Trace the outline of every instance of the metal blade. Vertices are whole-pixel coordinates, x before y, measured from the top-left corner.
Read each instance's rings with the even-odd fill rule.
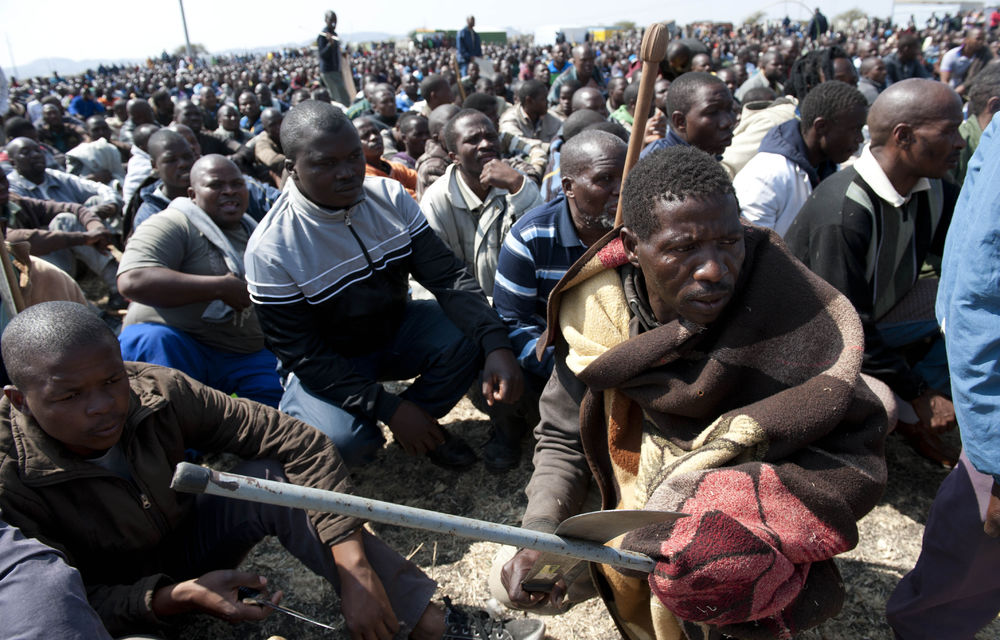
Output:
[[[313,624],[326,629],[334,631],[339,630],[334,627],[320,622],[294,610],[288,608],[257,597],[248,597],[243,599],[243,602],[253,604],[269,607],[278,611]]]

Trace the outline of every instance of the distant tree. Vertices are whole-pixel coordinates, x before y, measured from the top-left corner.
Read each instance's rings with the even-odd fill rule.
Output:
[[[854,8],[839,14],[834,17],[834,22],[844,24],[848,26],[859,20],[865,19],[868,16],[865,12],[858,8]]]
[[[615,22],[613,26],[626,31],[632,31],[636,29],[636,22],[623,20]]]
[[[750,25],[759,23],[764,17],[766,15],[764,11],[756,11],[744,19],[744,24],[750,24]]]
[[[192,43],[191,48],[192,52],[195,56],[204,55],[209,53],[206,47],[199,43]],[[187,50],[185,45],[181,45],[174,49],[173,54],[175,56],[187,56]]]

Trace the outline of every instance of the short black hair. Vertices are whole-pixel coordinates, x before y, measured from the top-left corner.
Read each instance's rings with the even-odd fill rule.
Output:
[[[684,114],[688,113],[694,105],[698,91],[704,86],[721,85],[725,87],[724,81],[707,72],[688,72],[681,75],[671,83],[667,97],[667,117],[678,111]]]
[[[306,100],[289,110],[281,125],[280,132],[281,147],[287,158],[295,159],[305,143],[317,132],[325,132],[336,133],[346,126],[353,129],[352,123],[342,111],[329,103],[313,100]]]
[[[588,109],[582,109],[573,112],[564,122],[563,129],[563,141],[567,142],[586,128],[593,124],[605,121],[605,118],[598,113]]]
[[[438,106],[433,110],[428,118],[428,124],[431,136],[437,138],[449,120],[459,113],[461,109],[452,103],[449,103]]]
[[[730,178],[719,162],[711,155],[694,147],[681,145],[676,145],[652,153],[640,160],[628,175],[621,194],[623,221],[640,239],[645,240],[659,229],[659,220],[652,214],[656,204],[663,202],[681,202],[689,198],[707,198],[720,195],[735,194]]]
[[[516,94],[519,101],[523,104],[525,99],[537,96],[548,92],[545,84],[535,79],[529,79],[519,84]]]
[[[796,60],[791,66],[788,82],[785,86],[785,92],[801,100],[816,86],[825,80],[832,80],[835,75],[833,61],[838,58],[844,58],[854,63],[843,48],[836,45],[808,52]]]
[[[412,129],[413,125],[421,119],[427,120],[425,116],[417,112],[409,111],[399,116],[397,122],[397,126],[400,132],[404,132]]]
[[[1000,64],[994,63],[986,66],[972,80],[968,91],[970,114],[979,115],[987,108],[988,101],[993,97],[1000,96]]]
[[[483,118],[492,128],[493,124],[485,114],[478,110],[470,108],[464,108],[445,124],[442,134],[443,141],[447,150],[453,153],[457,153],[458,135],[456,130],[458,122],[472,117],[479,118]]]
[[[803,133],[812,128],[816,118],[822,117],[828,121],[832,121],[849,110],[859,107],[868,108],[868,102],[862,93],[852,86],[840,81],[831,80],[822,83],[813,88],[802,101],[800,105],[801,122],[800,129]]]
[[[629,132],[620,123],[605,120],[586,126],[583,132],[595,130],[609,133],[619,138],[627,143],[629,139]]]
[[[18,117],[13,117],[8,119],[4,126],[5,137],[9,140],[19,137],[32,137],[37,134],[37,130],[28,118]]]
[[[427,100],[430,94],[438,89],[442,86],[448,84],[448,80],[443,75],[435,74],[431,74],[422,80],[419,86],[420,93],[423,99]]]
[[[563,176],[575,177],[588,166],[592,164],[596,156],[604,151],[618,151],[624,155],[627,151],[627,143],[620,138],[606,131],[595,129],[587,129],[562,146],[560,152],[560,171]]]
[[[495,110],[497,106],[496,97],[488,94],[476,92],[468,95],[462,104],[463,109],[473,109],[482,112],[492,109]]]
[[[33,382],[33,364],[37,362],[41,354],[60,355],[76,347],[100,345],[104,343],[118,350],[118,341],[111,329],[88,307],[75,302],[62,301],[40,303],[27,308],[12,319],[5,329],[0,340],[3,360],[12,383],[22,389]]]
[[[637,102],[640,86],[640,81],[636,80],[627,86],[623,94],[623,101],[626,106]]]

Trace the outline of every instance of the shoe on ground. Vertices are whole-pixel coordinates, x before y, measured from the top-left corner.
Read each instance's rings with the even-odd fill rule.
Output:
[[[446,441],[427,454],[428,459],[435,465],[449,470],[460,471],[472,467],[477,461],[477,456],[468,444],[462,439],[451,435],[445,432]]]
[[[500,473],[512,470],[519,466],[521,459],[521,450],[520,441],[511,438],[498,429],[494,429],[492,435],[483,448],[483,459],[484,465],[488,471]]]
[[[541,620],[530,618],[521,618],[505,621],[492,617],[486,611],[461,608],[453,605],[446,595],[445,600],[446,630],[442,640],[540,640],[544,639],[545,625]]]
[[[933,462],[949,468],[954,468],[959,459],[960,451],[942,440],[939,435],[925,428],[919,423],[909,423],[899,420],[895,431],[904,437],[910,446],[921,456]]]

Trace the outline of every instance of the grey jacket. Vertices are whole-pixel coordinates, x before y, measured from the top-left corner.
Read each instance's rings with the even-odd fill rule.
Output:
[[[528,211],[543,204],[538,188],[532,180],[525,178],[519,191],[513,194],[500,189],[492,189],[477,212],[469,209],[457,183],[460,178],[457,165],[453,164],[447,168],[444,175],[428,187],[421,200],[420,206],[429,225],[449,248],[473,271],[486,296],[492,296],[499,252],[504,238],[515,222]]]

